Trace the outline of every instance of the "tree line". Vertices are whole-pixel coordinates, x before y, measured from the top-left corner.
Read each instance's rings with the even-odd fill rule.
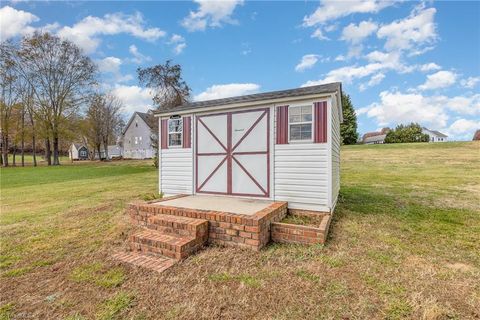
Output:
[[[21,158],[21,166],[25,165],[24,156],[26,151],[31,152],[33,157],[33,166],[37,165],[38,148],[43,150],[43,157],[48,165],[60,165],[61,144],[76,139],[81,139],[99,154],[102,144],[108,159],[107,145],[113,142],[123,123],[121,116],[122,103],[108,92],[102,92],[97,81],[98,73],[97,67],[90,57],[86,56],[79,47],[72,42],[48,33],[36,32],[17,41],[5,41],[0,44],[0,116],[1,154],[0,161],[3,166],[9,166],[9,154],[13,155],[13,165],[18,153]]]

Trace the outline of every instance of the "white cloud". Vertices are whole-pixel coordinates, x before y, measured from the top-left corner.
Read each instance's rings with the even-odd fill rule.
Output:
[[[243,95],[256,93],[260,89],[260,85],[252,83],[230,83],[232,84],[214,85],[208,88],[203,92],[195,96],[193,100],[199,101],[217,99],[223,98]]]
[[[310,15],[304,17],[303,24],[304,26],[309,27],[320,24],[324,24],[329,21],[356,13],[376,13],[384,8],[393,4],[393,1],[374,0],[348,1],[326,0],[322,0],[320,6]]]
[[[143,88],[136,86],[116,85],[111,91],[115,96],[123,102],[124,106],[124,110],[130,113],[137,111],[145,112],[152,108],[152,96],[149,89]]]
[[[466,115],[480,115],[480,94],[475,94],[468,96],[457,96],[452,98],[448,98],[443,96],[440,98],[443,98],[445,106],[450,110],[459,114]]]
[[[74,42],[79,46],[87,53],[91,53],[95,51],[101,42],[100,35],[114,35],[124,33],[149,41],[154,41],[161,37],[165,36],[166,33],[158,28],[145,28],[145,22],[142,15],[138,12],[133,15],[128,15],[121,13],[106,14],[103,18],[90,16],[86,17],[71,27],[67,26],[61,28],[58,32],[59,36],[69,39]]]
[[[452,85],[456,82],[457,76],[454,72],[442,70],[435,73],[427,76],[427,78],[426,82],[418,87],[421,90],[429,90],[443,88],[448,87]]]
[[[317,28],[311,36],[313,38],[315,38],[319,40],[329,40],[329,38],[324,35],[323,34],[322,30],[319,28]]]
[[[373,75],[368,82],[369,83],[363,84],[362,83],[359,87],[359,90],[362,91],[366,90],[369,86],[370,87],[377,85],[382,82],[382,81],[385,77],[385,74],[381,73],[376,73],[378,74]]]
[[[435,63],[427,63],[429,64],[424,64],[419,67],[419,69],[420,71],[425,72],[439,70],[441,69],[441,67]]]
[[[186,46],[185,38],[177,34],[173,34],[171,38],[169,43],[173,45],[174,47],[173,52],[178,55],[179,54],[185,49],[187,45]]]
[[[442,95],[426,96],[419,93],[404,93],[396,91],[382,91],[379,96],[381,101],[373,103],[366,107],[357,110],[357,115],[365,114],[367,117],[375,119],[378,126],[394,126],[401,123],[405,123],[416,122],[424,126],[442,131],[445,130],[452,138],[463,139],[464,137],[459,136],[462,132],[473,131],[474,126],[472,120],[467,120],[461,121],[452,126],[447,130],[447,123],[450,118],[454,116],[458,117],[473,116],[480,114],[480,94],[450,97]]]
[[[133,76],[129,74],[125,75],[121,74],[120,68],[123,63],[122,59],[115,57],[111,56],[100,60],[97,60],[97,64],[99,68],[99,71],[104,73],[106,74],[110,74],[113,76],[113,80],[116,82],[124,82],[129,81],[133,79]]]
[[[319,56],[315,54],[306,54],[308,55],[304,55],[299,63],[299,64],[296,65],[295,70],[298,72],[300,72],[311,68],[318,62],[319,58]]]
[[[384,126],[388,125],[393,126],[400,123],[418,122],[422,125],[429,125],[435,127],[445,127],[448,119],[449,118],[444,106],[439,101],[436,97],[426,97],[419,94],[383,91],[380,94],[380,102],[376,102],[368,106],[367,116],[371,118],[375,118],[379,126]]]
[[[461,83],[462,86],[470,89],[474,88],[479,81],[480,83],[480,77],[469,77],[466,79],[462,79],[460,83]]]
[[[380,39],[386,38],[385,49],[390,51],[395,50],[407,50],[411,49],[417,51],[417,55],[424,52],[417,47],[423,45],[432,43],[437,39],[436,26],[434,22],[434,18],[436,11],[435,7],[426,9],[421,5],[415,8],[407,18],[395,21],[389,24],[381,26],[378,30],[377,35]]]
[[[133,63],[140,64],[146,61],[151,61],[151,57],[141,54],[138,49],[135,45],[131,45],[130,44],[129,49],[130,54],[134,57],[129,60],[133,62]]]
[[[347,26],[343,29],[341,38],[339,39],[349,42],[353,44],[357,44],[361,42],[365,38],[376,31],[378,27],[376,23],[369,21],[363,21],[356,25],[352,23]]]
[[[122,59],[115,57],[111,56],[97,61],[97,62],[99,69],[102,72],[113,73],[117,73],[120,71],[120,67],[122,63]]]
[[[189,31],[202,31],[209,27],[219,27],[225,23],[234,24],[238,22],[231,17],[236,7],[243,4],[243,0],[225,0],[221,1],[201,0],[193,0],[200,5],[197,11],[190,11],[189,15],[182,20],[181,24]]]
[[[0,41],[4,41],[15,36],[22,35],[31,33],[36,29],[29,25],[39,20],[38,17],[28,12],[22,10],[18,10],[9,6],[4,7],[0,8]]]
[[[471,138],[476,130],[480,129],[480,121],[471,120],[467,119],[458,119],[449,126],[448,131],[451,134],[457,136],[466,136],[466,138]]]

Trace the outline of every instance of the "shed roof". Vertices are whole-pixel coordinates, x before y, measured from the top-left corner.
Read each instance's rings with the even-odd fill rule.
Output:
[[[192,110],[202,108],[220,106],[226,106],[239,103],[243,103],[256,102],[265,100],[280,99],[285,98],[306,96],[307,95],[333,93],[338,92],[340,96],[339,106],[341,110],[341,92],[342,88],[340,82],[298,88],[285,90],[268,92],[255,94],[232,97],[226,98],[203,101],[188,102],[180,106],[155,112],[156,115],[161,115],[167,113],[171,113],[175,111],[179,111]]]

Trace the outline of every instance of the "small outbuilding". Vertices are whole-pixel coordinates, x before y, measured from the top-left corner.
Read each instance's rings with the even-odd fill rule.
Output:
[[[88,160],[88,148],[84,145],[82,144],[72,143],[69,149],[69,156],[70,160]]]
[[[139,112],[134,112],[126,126],[122,135],[123,137],[123,157],[127,159],[149,159],[155,157],[155,150],[151,143],[152,131],[152,125],[153,117],[151,114]]]
[[[158,112],[160,145],[159,156],[159,191],[167,195],[217,195],[287,201],[289,211],[312,211],[332,213],[335,207],[340,189],[340,125],[342,121],[341,82],[322,85],[206,101],[191,102],[172,109]]]

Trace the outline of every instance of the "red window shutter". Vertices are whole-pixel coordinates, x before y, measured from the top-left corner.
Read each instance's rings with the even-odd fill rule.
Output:
[[[314,105],[314,143],[326,143],[327,141],[327,101],[321,102],[315,102]]]
[[[276,144],[288,144],[288,106],[279,106],[281,107],[277,107],[276,126],[277,130],[276,135]]]
[[[168,119],[163,119],[165,120],[161,120],[161,149],[168,149]]]
[[[191,148],[191,117],[183,117],[183,148]]]

